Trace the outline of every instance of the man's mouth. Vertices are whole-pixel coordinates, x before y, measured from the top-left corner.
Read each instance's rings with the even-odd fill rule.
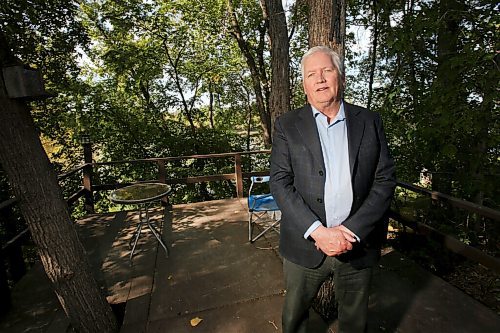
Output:
[[[326,87],[323,87],[316,89],[317,92],[319,92],[329,89]]]

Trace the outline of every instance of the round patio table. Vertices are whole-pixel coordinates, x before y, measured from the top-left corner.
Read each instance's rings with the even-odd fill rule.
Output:
[[[152,204],[153,203],[160,200],[171,192],[171,186],[163,183],[139,183],[114,190],[109,197],[112,202],[119,204],[123,204],[138,205],[139,209],[139,221],[131,241],[133,244],[129,259],[132,260],[141,231],[143,226],[147,226],[151,231],[165,251],[167,258],[169,254],[168,249],[161,237],[160,233],[156,227],[151,223],[149,211]]]

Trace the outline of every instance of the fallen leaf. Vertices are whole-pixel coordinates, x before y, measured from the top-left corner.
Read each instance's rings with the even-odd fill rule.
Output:
[[[194,317],[196,318],[192,318],[190,321],[190,323],[192,327],[196,327],[203,319],[202,319],[198,317]]]

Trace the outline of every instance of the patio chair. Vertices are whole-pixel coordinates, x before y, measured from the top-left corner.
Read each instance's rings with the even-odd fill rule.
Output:
[[[270,193],[257,193],[259,192],[268,192],[269,176],[250,176],[251,183],[248,196],[249,226],[249,241],[253,243],[267,232],[273,230],[278,233],[279,233],[280,214],[279,209],[273,197]],[[259,225],[264,228],[259,234],[253,237],[253,229],[255,225]],[[262,187],[266,187],[266,191],[264,191]]]

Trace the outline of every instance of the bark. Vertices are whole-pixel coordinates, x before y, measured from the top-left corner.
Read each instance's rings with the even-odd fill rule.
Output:
[[[340,54],[343,60],[345,53],[345,22],[346,4],[345,0],[306,0],[309,8],[308,14],[309,34],[309,47],[312,47],[320,45],[329,46]]]
[[[63,308],[74,328],[80,332],[117,332],[117,323],[110,306],[100,292],[96,281],[90,271],[90,267],[82,245],[72,224],[66,203],[63,198],[55,173],[41,144],[29,108],[25,102],[8,98],[2,74],[0,81],[0,123],[2,127],[0,134],[0,161],[12,186],[14,194],[19,200],[19,208],[30,229],[33,240],[37,246],[41,261]],[[0,49],[8,49],[4,38],[0,35]],[[4,66],[6,57],[1,57],[0,62]]]
[[[209,82],[209,117],[211,129],[213,129],[215,128],[214,123],[214,95],[213,86],[212,82]]]
[[[333,276],[330,276],[321,286],[316,297],[313,301],[312,307],[327,323],[331,322],[337,318],[338,312],[336,305],[335,298],[335,292],[334,294],[335,285]]]
[[[419,91],[419,83],[417,79],[416,68],[415,53],[411,48],[404,52],[404,56],[407,60],[406,63],[409,68],[410,78],[409,76],[410,83],[409,90],[412,97],[412,104],[414,112],[418,112],[416,111],[419,110],[419,104],[421,99]],[[408,11],[405,12],[403,20],[408,27],[411,27],[414,23],[415,18],[414,13],[414,0],[410,0],[408,6]],[[415,36],[411,33],[411,44],[416,46],[417,42]]]
[[[269,108],[273,125],[276,118],[290,109],[290,97],[289,62],[289,44],[286,17],[283,8],[281,0],[261,0],[264,11],[264,16],[267,17],[269,24],[269,36],[271,47],[271,84]]]

